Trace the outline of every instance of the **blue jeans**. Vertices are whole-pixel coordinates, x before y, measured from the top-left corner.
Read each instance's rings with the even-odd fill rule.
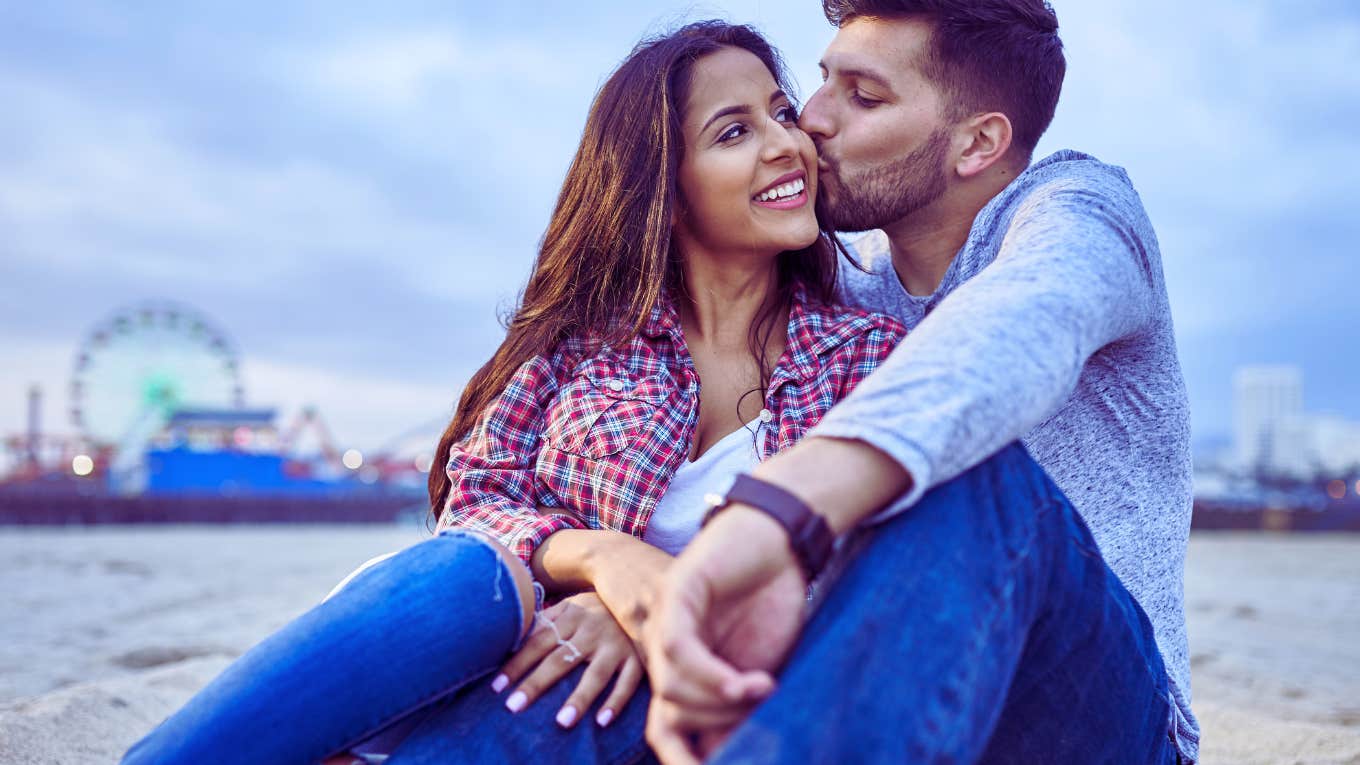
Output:
[[[648,697],[633,700],[608,729],[584,719],[578,732],[563,731],[551,720],[580,676],[581,669],[529,708],[540,717],[530,724],[503,709],[504,696],[490,692],[490,677],[519,643],[522,615],[518,594],[503,560],[482,538],[463,532],[450,532],[420,543],[358,574],[343,589],[246,652],[184,706],[126,752],[123,763],[314,763],[394,726],[413,729],[389,762],[465,762],[530,761],[609,762],[609,752],[623,752],[631,760],[647,750],[641,740]],[[428,734],[433,720],[442,738],[434,741]],[[466,710],[450,719],[449,710]]]
[[[1147,617],[1105,564],[1083,520],[1022,448],[1013,446],[926,495],[915,508],[849,539],[819,586],[820,602],[770,696],[710,761],[721,763],[1175,763],[1166,675]],[[314,762],[399,720],[411,731],[395,748],[388,763],[518,762],[629,763],[653,759],[643,740],[648,692],[645,684],[610,727],[599,729],[591,711],[569,732],[552,720],[579,678],[580,668],[517,716],[489,688],[490,675],[515,646],[520,616],[513,586],[491,549],[471,537],[447,536],[421,543],[365,572],[335,596],[251,650],[127,754],[126,762]]]

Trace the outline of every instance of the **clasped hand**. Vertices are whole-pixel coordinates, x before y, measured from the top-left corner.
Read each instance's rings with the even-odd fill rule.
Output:
[[[583,662],[586,668],[577,686],[555,717],[563,728],[573,727],[600,695],[611,679],[617,678],[611,691],[596,715],[596,723],[606,727],[620,712],[635,693],[644,675],[643,665],[638,649],[594,592],[583,592],[566,598],[537,614],[535,628],[520,649],[501,669],[492,686],[497,693],[518,682],[505,705],[513,712],[522,711]]]

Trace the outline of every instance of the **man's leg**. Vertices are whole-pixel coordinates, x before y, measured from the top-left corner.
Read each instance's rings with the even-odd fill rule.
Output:
[[[1087,527],[1063,495],[1020,446],[1012,446],[959,477],[929,492],[915,507],[881,525],[863,530],[838,563],[839,571],[780,676],[778,688],[715,755],[713,762],[1002,763],[1174,763],[1166,676],[1149,621],[1104,562]]]

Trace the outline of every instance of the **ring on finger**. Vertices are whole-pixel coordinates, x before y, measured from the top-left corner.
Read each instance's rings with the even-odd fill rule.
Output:
[[[559,647],[565,648],[570,652],[563,656],[563,660],[567,663],[573,663],[582,656],[582,652],[573,644],[567,639],[563,638],[557,626],[553,620],[544,616],[540,612],[534,615],[541,620],[550,629],[554,636]]]
[[[573,644],[568,640],[562,640],[558,642],[560,647],[568,649],[569,653],[563,655],[564,662],[569,663],[573,663],[582,656],[582,652]]]

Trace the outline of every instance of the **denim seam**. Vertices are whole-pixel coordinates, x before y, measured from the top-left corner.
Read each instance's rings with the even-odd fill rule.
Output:
[[[1178,756],[1182,755],[1177,737],[1177,726],[1176,721],[1177,707],[1168,686],[1167,694],[1158,698],[1168,705],[1168,718],[1169,732],[1173,746],[1176,750]],[[1104,565],[1103,555],[1092,539],[1084,540],[1075,536],[1070,539],[1083,553],[1087,557],[1094,556],[1100,558]],[[1062,502],[1056,498],[1050,497],[1043,502],[1041,513],[1051,512],[1061,506]],[[1156,675],[1146,662],[1142,662],[1143,669],[1147,671],[1148,678],[1155,688],[1158,684]],[[1161,677],[1169,683],[1169,674],[1164,668]],[[1052,574],[1056,575],[1057,566],[1053,566]],[[1080,520],[1080,515],[1073,509],[1074,515]],[[1078,644],[1082,646],[1089,645],[1090,641]],[[1141,605],[1134,600],[1135,606],[1141,609]],[[1048,583],[1051,589],[1052,582]],[[1157,647],[1158,652],[1161,648]],[[1081,519],[1084,525],[1084,519]],[[1089,536],[1089,527],[1087,527]],[[1113,571],[1109,572],[1113,575]]]

